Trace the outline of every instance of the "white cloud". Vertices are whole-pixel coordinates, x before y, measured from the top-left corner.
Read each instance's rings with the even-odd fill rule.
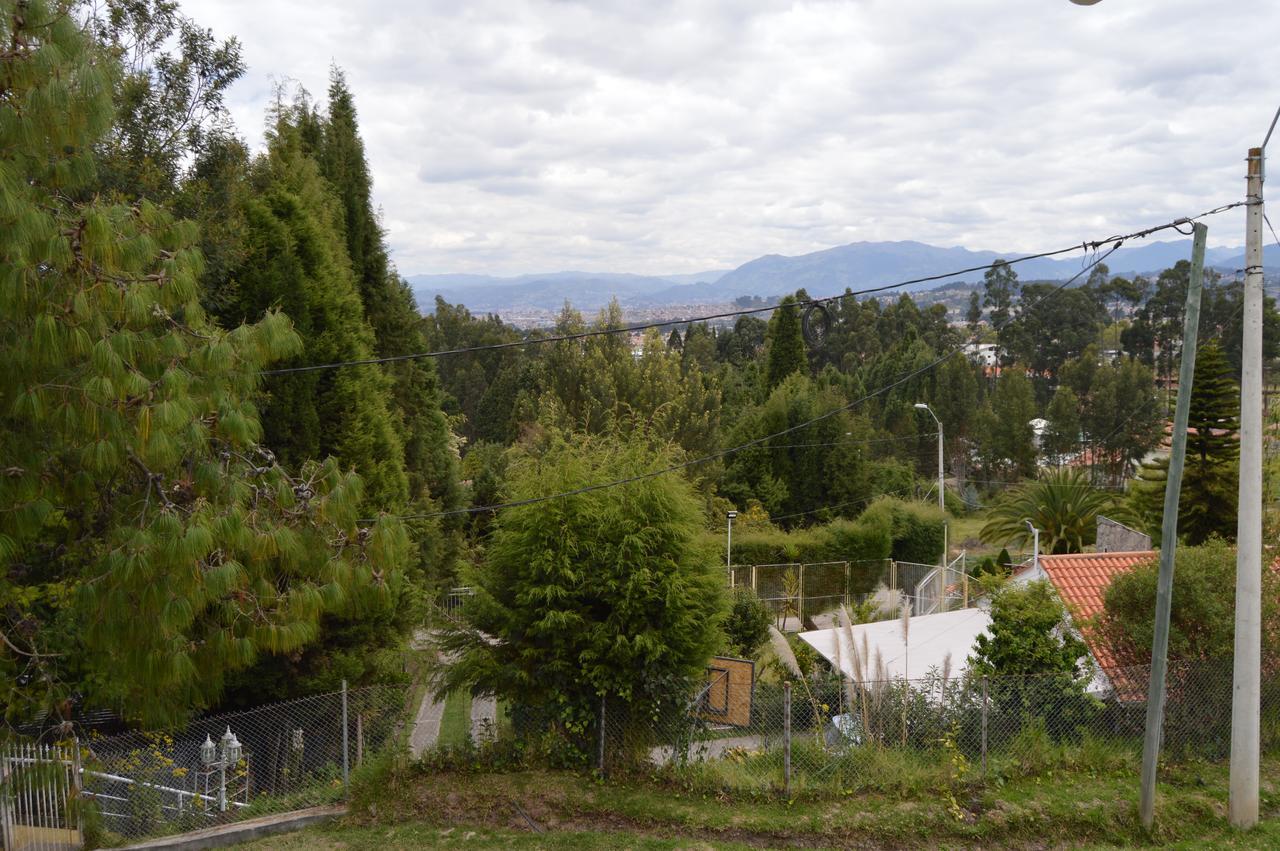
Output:
[[[241,38],[250,72],[231,94],[233,114],[250,141],[259,140],[273,80],[292,78],[323,97],[331,62],[344,68],[353,91],[396,264],[406,273],[454,271],[506,274],[571,268],[658,273],[733,266],[764,253],[800,253],[857,240],[902,239],[1012,251],[1059,246],[1199,211],[1241,196],[1245,149],[1259,143],[1280,94],[1273,57],[1280,7],[1268,0],[1130,2],[1108,0],[1087,9],[1063,1],[947,0],[832,2],[589,2],[353,3],[328,0],[186,0],[185,11],[217,33]],[[1239,244],[1243,218],[1229,213],[1210,222],[1211,243]]]

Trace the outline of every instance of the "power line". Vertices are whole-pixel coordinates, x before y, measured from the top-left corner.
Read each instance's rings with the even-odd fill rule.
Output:
[[[259,374],[268,376],[292,374],[356,366],[376,365],[489,351],[495,351],[549,343],[572,341],[608,335],[697,323],[774,311],[779,305],[767,306],[642,324],[619,328],[602,328],[569,334],[534,338],[453,349],[263,370]],[[920,283],[926,283],[990,269],[1000,264],[1008,265],[1052,257],[1080,250],[1095,252],[1104,245],[1142,238],[1166,229],[1177,229],[1182,225],[1250,203],[1242,201],[1216,207],[1200,214],[1139,231],[1092,241],[1085,241],[1077,245],[1006,260],[996,260],[991,263],[934,275],[925,276],[822,298],[795,302],[796,309],[839,302],[845,299],[887,291]]]
[[[931,370],[952,357],[963,352],[973,341],[969,341],[926,364],[859,398],[809,420],[775,433],[751,440],[746,443],[648,472],[606,482],[581,487],[574,490],[486,506],[478,506],[418,514],[398,515],[402,519],[419,519],[476,514],[525,506],[634,483],[717,460],[825,420],[852,409]],[[1123,244],[1126,237],[1118,237],[1112,247],[1081,268],[1075,275],[1044,293],[1024,309],[1024,313],[1036,309],[1048,299],[1068,287],[1086,273],[1100,264]],[[1158,230],[1172,227],[1180,221],[1144,231],[1144,235]],[[995,330],[1021,317],[1011,316]],[[362,522],[374,522],[373,518]]]
[[[828,447],[850,445],[862,446],[882,443],[897,442],[922,439],[937,436],[937,432],[881,438],[855,441],[841,441],[806,443],[774,445],[765,448],[772,449],[804,448],[811,447]]]

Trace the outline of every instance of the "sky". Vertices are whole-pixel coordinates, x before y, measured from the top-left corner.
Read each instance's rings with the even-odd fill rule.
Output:
[[[1106,0],[1086,8],[1061,0],[851,0],[847,2],[608,2],[265,0],[183,0],[185,12],[218,35],[240,38],[249,72],[230,92],[229,105],[241,133],[260,146],[265,110],[278,81],[294,80],[322,100],[332,63],[344,69],[354,94],[383,221],[396,266],[405,274],[460,272],[503,275],[571,269],[661,274],[732,268],[761,254],[800,254],[857,241],[906,240],[1009,252],[1055,248],[1196,213],[1244,196],[1244,154],[1261,141],[1280,101],[1280,4],[1270,0]],[[1211,245],[1242,245],[1243,217],[1238,210],[1209,220]]]

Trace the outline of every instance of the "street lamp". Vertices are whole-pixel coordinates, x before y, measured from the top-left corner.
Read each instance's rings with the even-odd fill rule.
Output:
[[[1033,551],[1032,576],[1038,576],[1039,566],[1038,562],[1039,548],[1039,531],[1028,518],[1024,522],[1033,535]]]
[[[733,582],[731,556],[732,530],[732,523],[737,515],[737,511],[731,510],[727,512],[727,536],[726,559],[726,567],[730,585],[732,588]]]
[[[945,511],[944,488],[944,467],[943,444],[943,425],[927,403],[915,403],[914,408],[926,411],[933,417],[938,429],[938,443],[937,447],[938,461],[938,506]]]
[[[207,733],[206,740],[200,747],[201,760],[208,771],[218,768],[220,776],[218,801],[220,813],[227,810],[226,773],[228,767],[236,765],[241,757],[242,745],[228,727],[216,746]]]

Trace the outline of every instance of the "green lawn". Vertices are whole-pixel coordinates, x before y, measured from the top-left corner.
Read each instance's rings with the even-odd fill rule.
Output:
[[[858,791],[787,800],[771,793],[736,793],[691,787],[658,775],[599,781],[584,773],[541,771],[495,773],[432,771],[418,765],[369,773],[361,780],[351,814],[344,822],[248,846],[256,848],[443,848],[461,845],[478,848],[664,848],[815,847],[908,848],[997,847],[1040,848],[1073,847],[1280,848],[1280,760],[1265,760],[1262,787],[1263,824],[1251,834],[1238,834],[1226,825],[1225,765],[1187,764],[1163,771],[1155,835],[1146,835],[1136,818],[1137,781],[1130,767],[1065,770],[1048,768],[1036,774],[948,787],[924,781],[891,791]]]
[[[466,742],[471,730],[471,697],[468,691],[453,691],[447,696],[441,722],[438,744],[442,746],[459,746]]]
[[[601,831],[551,831],[540,833],[527,829],[522,831],[471,825],[443,827],[421,823],[411,823],[385,827],[328,827],[272,838],[240,847],[258,849],[315,849],[319,851],[336,851],[340,849],[379,851],[390,849],[437,849],[462,848],[484,851],[491,849],[518,849],[525,851],[560,849],[636,849],[640,851],[662,851],[666,849],[746,849],[753,846],[734,842],[711,842],[683,837],[657,837]]]

